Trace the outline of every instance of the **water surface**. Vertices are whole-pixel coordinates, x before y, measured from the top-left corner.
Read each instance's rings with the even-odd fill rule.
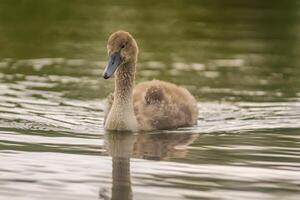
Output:
[[[0,199],[60,199],[64,200],[91,199],[181,199],[191,200],[198,199],[282,199],[295,200],[300,198],[300,53],[299,32],[300,28],[299,3],[295,0],[266,2],[229,0],[178,1],[124,2],[92,1],[88,3],[84,1],[28,0],[23,1],[3,0],[0,4],[0,115]],[[105,80],[100,77],[106,61],[105,42],[110,33],[119,29],[129,30],[136,38],[140,47],[137,82],[155,79],[170,81],[188,88],[197,98],[200,113],[197,126],[177,130],[114,134],[105,133],[102,126],[105,96],[113,90],[113,79]]]

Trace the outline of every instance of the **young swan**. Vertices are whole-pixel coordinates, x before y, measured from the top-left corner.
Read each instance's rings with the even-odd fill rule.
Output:
[[[138,51],[138,47],[134,38],[128,32],[118,31],[109,36],[107,47],[109,58],[108,63],[103,73],[104,79],[107,79],[115,73],[115,87],[114,94],[108,98],[108,103],[104,118],[104,126],[106,130],[131,131],[142,130],[146,131],[162,129],[170,129],[180,127],[196,125],[197,121],[198,110],[196,100],[186,89],[171,83],[156,80],[140,83],[134,87],[135,75]]]

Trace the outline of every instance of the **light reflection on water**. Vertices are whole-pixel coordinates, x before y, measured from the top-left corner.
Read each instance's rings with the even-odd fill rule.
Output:
[[[289,199],[296,199],[299,186],[299,156],[285,157],[283,152],[295,153],[299,155],[299,149],[275,147],[276,152],[268,153],[273,147],[255,147],[249,139],[249,146],[241,145],[222,147],[218,148],[216,140],[214,145],[209,145],[210,140],[200,137],[199,141],[207,144],[198,147],[198,155],[185,164],[181,159],[192,155],[185,155],[187,149],[183,147],[195,139],[195,135],[183,134],[163,134],[143,136],[123,133],[106,135],[104,148],[107,149],[112,158],[87,155],[54,153],[30,152],[22,152],[2,151],[2,162],[1,171],[5,173],[1,178],[2,182],[1,187],[2,195],[9,196],[13,194],[16,198],[30,192],[30,197],[37,199],[43,197],[59,199],[67,199],[96,198],[105,199],[110,196],[114,199],[132,199],[132,194],[137,199],[146,199],[161,198],[165,199],[200,198],[206,199],[213,198],[219,198],[221,194],[225,200],[233,198],[240,199],[271,199],[277,197],[272,192],[286,191],[280,195],[289,195]],[[164,152],[171,155],[175,162],[156,161],[166,159]],[[226,162],[219,159],[215,164],[212,160],[219,158],[213,154],[221,156],[228,161]],[[131,156],[151,160],[130,159]],[[152,145],[156,148],[149,148],[144,144]],[[281,161],[273,161],[278,155]],[[256,152],[265,152],[260,155]],[[238,140],[241,136],[233,138]],[[271,160],[267,162],[268,155]],[[166,138],[162,142],[161,137]],[[16,167],[11,168],[12,164]],[[138,137],[147,137],[141,139]],[[265,135],[262,131],[261,135]]]
[[[169,1],[135,1],[114,3],[106,1],[95,1],[88,4],[83,1],[58,1],[46,0],[38,2],[29,0],[25,1],[0,1],[0,8],[0,172],[0,199],[123,199],[265,199],[286,199],[295,200],[300,198],[300,111],[299,24],[299,3],[295,0],[282,2],[222,0],[173,2]],[[136,37],[140,47],[137,82],[154,79],[170,81],[188,88],[197,98],[199,110],[198,126],[193,127],[147,133],[105,133],[102,126],[103,120],[104,98],[113,90],[113,80],[103,81],[101,74],[106,62],[105,42],[109,33],[121,28],[128,30]]]
[[[95,199],[207,199],[223,197],[221,199],[274,199],[277,194],[294,199],[299,198],[300,174],[299,126],[300,106],[297,101],[257,102],[241,101],[236,102],[222,101],[199,101],[200,116],[196,127],[173,130],[131,134],[105,133],[102,126],[103,120],[103,99],[86,97],[84,93],[75,99],[69,92],[78,90],[78,94],[84,89],[93,90],[100,86],[109,91],[113,84],[106,85],[92,74],[80,75],[66,75],[71,67],[76,68],[77,61],[50,59],[15,61],[23,63],[18,68],[31,67],[40,64],[38,71],[43,72],[49,66],[53,67],[57,61],[65,67],[50,72],[45,76],[38,74],[15,74],[9,71],[2,74],[0,103],[1,115],[0,147],[1,151],[1,169],[0,194],[4,199],[14,195],[14,199],[25,199],[24,194],[30,199],[80,199],[84,198]],[[248,91],[241,93],[233,90],[223,91],[219,89],[222,93],[226,92],[233,95],[248,96],[256,95]],[[86,63],[100,75],[101,70],[96,64],[80,61],[80,63]],[[215,93],[217,97],[219,91],[208,87],[205,92]],[[189,87],[197,94],[198,88]],[[73,63],[68,66],[64,63]]]

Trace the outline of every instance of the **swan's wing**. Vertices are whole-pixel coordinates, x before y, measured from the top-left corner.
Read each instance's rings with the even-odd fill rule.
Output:
[[[140,126],[142,130],[170,129],[173,128],[194,125],[197,121],[198,110],[197,107],[197,103],[194,97],[184,88],[177,86],[173,84],[161,81],[153,80],[155,81],[144,82],[137,85],[134,90],[134,103],[135,113]]]
[[[107,117],[110,111],[114,100],[114,96],[112,92],[111,94],[109,94],[106,100],[106,103],[104,111],[104,125],[105,125]]]
[[[161,102],[165,99],[165,97],[164,93],[163,88],[162,88],[159,86],[153,85],[148,88],[147,88],[144,99],[145,104],[157,104]]]

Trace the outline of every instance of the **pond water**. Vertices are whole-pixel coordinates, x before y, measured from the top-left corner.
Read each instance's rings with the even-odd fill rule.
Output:
[[[34,1],[1,0],[0,8],[0,199],[54,199],[58,200],[101,199],[127,200],[178,199],[190,200],[199,199],[282,199],[293,200],[300,199],[300,28],[299,2],[295,0],[277,1],[202,0],[172,1],[106,1],[54,0]],[[168,81],[187,87],[197,99],[200,113],[197,127],[147,133],[123,133],[107,134],[102,128],[105,96],[113,90],[113,79],[104,80],[101,75],[107,59],[105,45],[109,33],[121,29],[129,31],[135,36],[140,47],[137,82],[155,79]]]

